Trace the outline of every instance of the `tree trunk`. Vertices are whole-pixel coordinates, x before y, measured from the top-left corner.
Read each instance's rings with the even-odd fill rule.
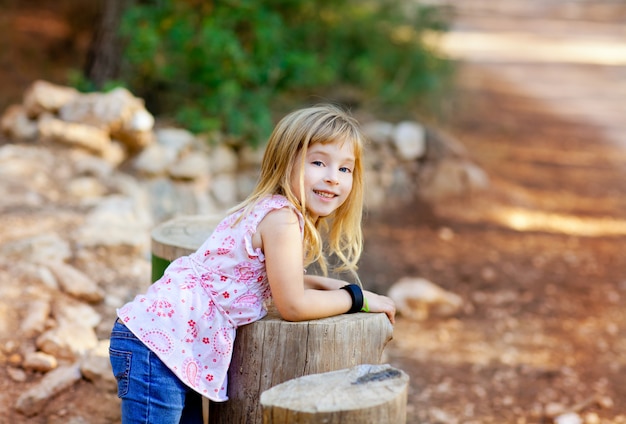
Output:
[[[236,423],[261,424],[263,419],[260,398],[262,392],[285,381],[311,374],[338,370],[362,364],[379,364],[385,346],[392,336],[392,326],[385,314],[362,313],[343,315],[317,320],[298,322],[283,321],[275,310],[270,310],[268,316],[257,322],[240,327],[237,331],[232,361],[229,370],[229,401],[222,403],[210,403],[209,423],[216,424],[232,424]]]
[[[388,365],[361,365],[348,369],[306,376],[288,381],[263,392],[261,396],[263,415],[263,424],[320,424],[324,423],[351,424],[402,424],[406,422],[407,391],[409,378],[407,374]]]
[[[100,21],[94,33],[88,53],[85,65],[85,75],[89,80],[95,84],[96,88],[101,89],[106,82],[118,78],[120,71],[122,55],[122,44],[118,34],[121,18],[125,9],[134,2],[131,0],[107,0],[103,2],[103,9]]]

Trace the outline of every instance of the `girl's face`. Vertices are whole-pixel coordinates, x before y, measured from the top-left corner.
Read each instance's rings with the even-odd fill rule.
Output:
[[[351,191],[352,187],[355,162],[354,149],[350,141],[335,141],[326,144],[318,143],[309,146],[304,162],[298,157],[290,179],[291,189],[301,203],[304,196],[307,211],[314,221],[321,217],[329,215],[344,203]],[[302,172],[303,178],[304,192],[300,193],[300,176]]]

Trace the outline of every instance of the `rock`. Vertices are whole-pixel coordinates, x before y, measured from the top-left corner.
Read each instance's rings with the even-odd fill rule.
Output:
[[[149,132],[153,129],[155,122],[154,117],[147,110],[143,109],[137,109],[131,116],[124,124],[124,131],[131,133],[144,133]]]
[[[109,356],[109,340],[100,340],[97,346],[90,350],[81,361],[80,368],[82,375],[87,379],[102,387],[110,392],[116,392],[117,387],[117,383],[112,371]]]
[[[75,97],[71,102],[67,102],[59,111],[58,115],[61,120],[74,123],[81,123],[94,126],[112,133],[121,130],[125,121],[132,120],[132,117],[136,111],[144,107],[143,103],[140,99],[136,98],[126,89],[121,87],[107,92],[94,92]]]
[[[13,367],[8,367],[6,368],[8,376],[15,382],[21,383],[25,381],[26,381],[27,377],[25,372],[22,369]]]
[[[101,301],[104,297],[104,293],[92,279],[79,270],[69,265],[62,262],[50,262],[47,266],[55,276],[62,290],[66,293],[78,299],[91,303],[96,303]]]
[[[156,142],[161,145],[175,151],[177,155],[191,147],[195,139],[194,134],[187,130],[179,128],[168,127],[166,128],[162,128],[155,130]]]
[[[82,246],[116,246],[123,245],[141,248],[149,244],[149,230],[151,223],[149,217],[145,216],[137,202],[142,200],[118,195],[104,197],[87,216],[84,224],[76,230],[73,236]]]
[[[209,168],[211,172],[215,174],[228,173],[236,173],[238,169],[238,156],[230,147],[223,145],[218,145],[211,149],[210,154],[210,164]]]
[[[384,144],[388,143],[392,140],[394,133],[394,125],[390,123],[382,121],[371,121],[373,122],[366,123],[362,125],[362,130],[366,137],[374,143],[377,144]]]
[[[9,137],[20,140],[34,140],[38,134],[38,126],[36,121],[30,119],[25,108],[21,105],[11,105],[6,110],[0,119],[0,131]]]
[[[51,309],[50,298],[44,299],[31,300],[27,312],[20,325],[20,332],[25,337],[33,337],[43,332],[46,328],[47,322],[50,316]]]
[[[18,411],[27,416],[32,416],[37,414],[43,408],[50,398],[67,389],[81,379],[81,374],[77,363],[70,365],[60,367],[46,374],[40,382],[25,392],[18,398],[15,406]]]
[[[237,192],[238,194],[236,176],[232,174],[220,174],[213,177],[211,191],[220,206],[227,207],[234,205],[237,201]]]
[[[425,279],[421,278],[413,278],[405,277],[393,284],[388,291],[388,296],[396,303],[396,307],[399,314],[409,319],[416,320],[424,320],[430,317],[436,317],[443,318],[450,317],[460,312],[463,302],[461,297],[451,292],[445,290]]]
[[[78,177],[74,179],[68,184],[67,189],[68,193],[77,198],[87,200],[100,198],[106,194],[107,189],[103,183],[98,179],[93,177],[89,177]]]
[[[138,154],[133,163],[135,169],[142,174],[149,176],[161,176],[166,175],[168,168],[173,164],[177,157],[178,153],[175,149],[169,148],[160,143],[155,143],[142,150],[142,152]]]
[[[110,146],[111,142],[108,131],[99,128],[88,124],[67,122],[51,117],[39,120],[38,127],[40,135],[44,138],[77,147],[85,148],[93,152],[102,156]]]
[[[459,195],[484,189],[490,184],[487,175],[480,168],[464,159],[454,158],[446,158],[437,163],[430,166],[430,169],[422,187],[421,192],[424,196],[432,201],[443,198],[448,196]]]
[[[53,356],[42,352],[28,352],[25,357],[22,366],[24,369],[36,371],[41,372],[48,372],[56,368],[58,365],[57,359]]]
[[[401,159],[408,161],[412,161],[421,157],[426,153],[426,133],[424,127],[414,122],[405,121],[398,124],[394,129],[392,138],[395,146]]]
[[[210,165],[210,160],[206,153],[199,151],[194,151],[188,153],[181,157],[173,164],[168,168],[169,174],[172,178],[186,180],[193,180],[209,175]]]
[[[75,360],[81,357],[88,351],[96,346],[98,342],[96,335],[93,329],[84,325],[79,322],[61,322],[58,327],[49,330],[40,335],[36,341],[36,346],[43,352],[60,359]]]
[[[60,261],[64,261],[71,256],[71,250],[68,241],[63,239],[56,233],[47,233],[36,236],[23,238],[0,245],[0,254],[7,259],[11,258],[20,259],[42,264],[49,262]]]
[[[52,310],[52,314],[59,325],[66,324],[71,324],[78,323],[83,326],[91,328],[94,328],[99,325],[102,320],[101,315],[91,306],[85,303],[69,297],[63,296],[57,296],[54,302]]]
[[[583,424],[583,420],[581,416],[576,413],[565,413],[554,418],[554,423],[557,424]]]
[[[102,182],[108,181],[107,180],[114,175],[114,166],[109,162],[99,157],[88,154],[81,150],[73,150],[69,152],[69,156],[72,160],[74,169],[73,172],[78,177],[85,177],[90,176],[100,180]]]
[[[239,163],[240,169],[245,170],[251,168],[257,169],[260,167],[264,153],[264,148],[258,147],[247,146],[243,146],[239,152]]]
[[[55,113],[68,103],[74,100],[80,96],[79,91],[73,88],[64,86],[57,85],[41,80],[36,80],[25,92],[23,100],[23,104],[29,117],[34,118],[45,112]]]

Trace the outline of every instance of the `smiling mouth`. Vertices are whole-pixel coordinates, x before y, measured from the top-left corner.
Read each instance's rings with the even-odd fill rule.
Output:
[[[319,196],[321,197],[328,198],[333,198],[337,196],[336,194],[327,192],[314,190],[314,193]]]

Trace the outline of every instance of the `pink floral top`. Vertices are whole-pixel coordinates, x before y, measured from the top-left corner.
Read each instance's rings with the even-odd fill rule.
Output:
[[[227,372],[231,360],[236,327],[262,319],[267,313],[263,303],[270,295],[263,252],[252,247],[252,237],[263,218],[271,211],[287,207],[293,208],[299,216],[301,233],[304,225],[302,216],[284,196],[275,195],[261,200],[252,211],[235,226],[231,227],[240,215],[240,211],[226,217],[197,251],[192,254],[177,259],[170,264],[161,278],[152,285],[144,295],[140,295],[117,311],[119,317],[132,332],[155,353],[184,383],[204,396],[214,401],[227,401]]]

